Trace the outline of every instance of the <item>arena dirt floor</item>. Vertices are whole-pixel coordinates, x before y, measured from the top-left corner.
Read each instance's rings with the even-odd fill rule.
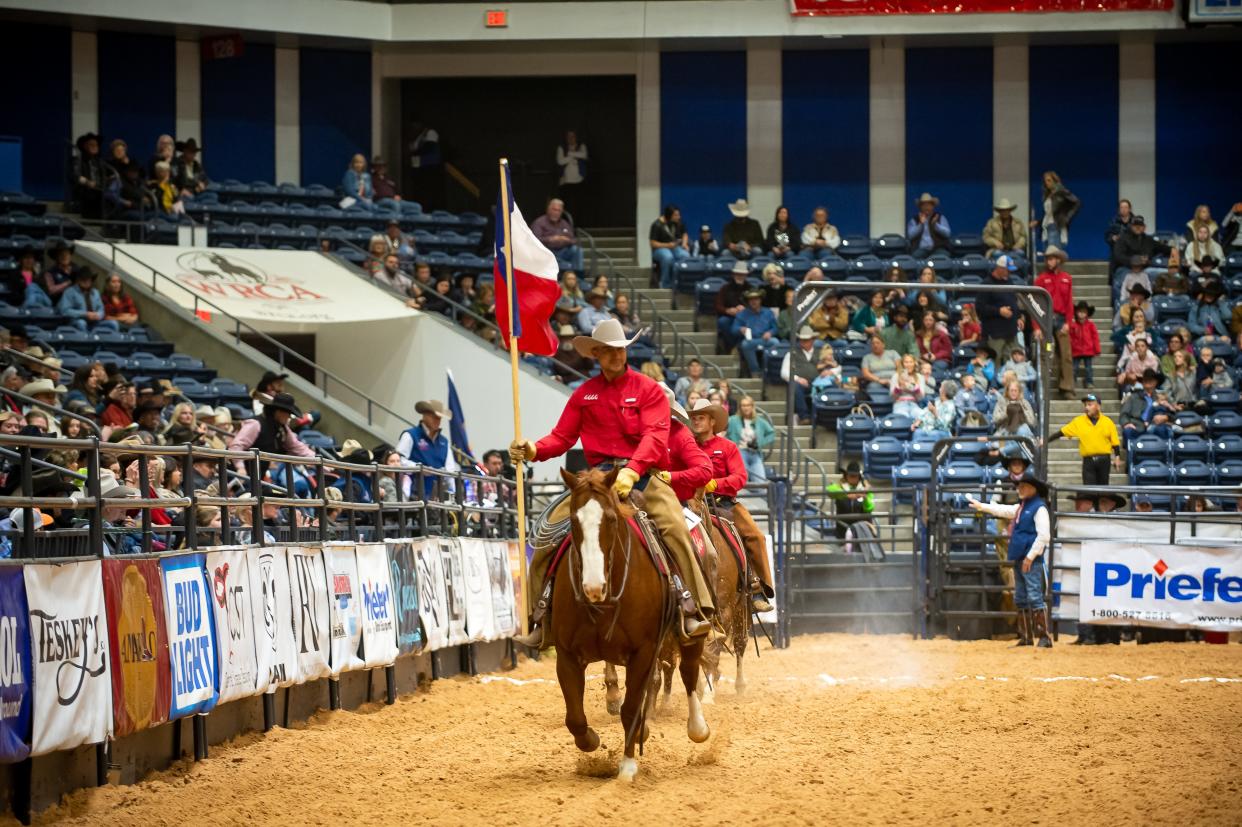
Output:
[[[589,669],[588,713],[605,744],[591,759],[580,756],[562,724],[563,710],[551,657],[499,675],[442,680],[390,707],[376,705],[352,712],[321,712],[300,728],[244,736],[213,750],[210,760],[156,774],[138,785],[80,791],[37,818],[38,823],[141,825],[418,823],[449,824],[732,824],[1045,823],[1240,824],[1242,812],[1242,645],[1173,644],[1011,649],[1009,642],[914,641],[901,637],[827,635],[795,638],[791,650],[746,657],[748,688],[741,698],[727,680],[706,712],[713,733],[707,744],[694,745],[685,737],[685,699],[678,686],[670,706],[657,714],[648,748],[632,786],[613,780],[621,726],[606,715],[601,667]]]

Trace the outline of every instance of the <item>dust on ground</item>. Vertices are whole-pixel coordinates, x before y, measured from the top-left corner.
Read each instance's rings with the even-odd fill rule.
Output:
[[[685,736],[686,699],[678,681],[670,704],[657,712],[638,776],[631,785],[612,779],[621,747],[621,724],[606,714],[601,665],[588,669],[587,714],[604,741],[597,753],[583,757],[563,726],[563,706],[551,656],[500,675],[442,680],[390,707],[319,713],[301,728],[240,736],[197,765],[184,762],[132,786],[81,790],[36,818],[41,823],[138,825],[407,823],[508,825],[619,822],[634,824],[889,824],[893,822],[1231,824],[1241,823],[1242,645],[1170,644],[1012,649],[1010,641],[917,641],[895,636],[824,635],[795,638],[791,649],[746,655],[747,690],[740,698],[726,679],[705,712],[714,733],[707,743],[695,746]]]

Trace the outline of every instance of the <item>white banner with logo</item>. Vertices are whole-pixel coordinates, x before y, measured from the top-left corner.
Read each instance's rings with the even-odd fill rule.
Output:
[[[297,661],[297,683],[303,683],[330,676],[330,615],[328,586],[323,552],[320,548],[288,547],[287,552],[292,605],[293,630]]]
[[[113,734],[112,683],[108,671],[108,640],[101,563],[97,560],[60,565],[26,565],[24,572],[30,622],[31,654],[33,665],[33,726],[31,756],[36,756],[106,740]]]
[[[515,589],[509,561],[509,543],[502,540],[486,541],[488,574],[491,584],[492,607],[495,637],[501,639],[507,638],[517,633],[519,626]]]
[[[282,547],[251,547],[248,551],[248,565],[251,582],[253,624],[255,639],[257,687],[258,691],[270,691],[293,684],[297,679],[297,659],[292,625],[291,591],[286,549]]]
[[[266,689],[269,674],[265,671],[260,682],[257,665],[254,614],[251,600],[252,580],[249,570],[247,549],[238,547],[208,551],[206,557],[207,576],[212,586],[216,632],[219,686],[219,704],[251,696]]]
[[[459,541],[461,549],[468,639],[472,642],[493,640],[496,636],[495,621],[492,603],[491,585],[488,570],[487,541],[475,538],[461,538]]]
[[[449,645],[449,613],[441,551],[437,540],[429,539],[414,542],[417,565],[418,608],[425,635],[425,648],[432,651]]]
[[[394,663],[398,655],[395,605],[386,544],[382,543],[357,544],[356,556],[361,605],[363,655],[366,668],[382,667]]]
[[[337,677],[341,672],[363,668],[361,655],[362,637],[361,600],[354,546],[351,542],[324,546],[324,556],[327,567],[331,606],[330,619],[330,635],[331,645],[330,660],[332,675]]]
[[[1242,548],[1236,545],[1208,546],[1171,545],[1090,540],[1081,545],[1079,619],[1083,623],[1156,626],[1170,628],[1193,628],[1216,631],[1242,631]]]
[[[469,640],[467,633],[466,592],[462,550],[457,539],[445,537],[433,541],[438,545],[441,561],[446,598],[448,625],[448,637],[446,646],[456,646],[466,644]]]

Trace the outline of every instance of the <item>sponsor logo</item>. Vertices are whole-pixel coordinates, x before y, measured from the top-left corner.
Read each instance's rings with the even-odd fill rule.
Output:
[[[259,266],[235,255],[213,250],[196,250],[181,254],[176,260],[178,268],[177,280],[190,289],[208,298],[237,299],[267,302],[307,302],[326,301],[327,298],[302,285],[294,277],[270,273]]]
[[[598,394],[587,394],[583,396],[583,401],[597,401],[599,397]]]
[[[1222,576],[1222,568],[1210,567],[1197,574],[1179,573],[1167,578],[1164,576],[1169,567],[1160,559],[1153,567],[1154,573],[1133,570],[1123,563],[1109,562],[1096,562],[1094,569],[1094,597],[1105,597],[1128,590],[1130,598],[1161,600],[1242,603],[1242,576]]]

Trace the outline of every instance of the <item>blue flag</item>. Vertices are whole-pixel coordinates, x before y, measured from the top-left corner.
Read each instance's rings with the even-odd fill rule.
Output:
[[[470,459],[472,464],[475,462],[469,443],[465,426],[463,409],[456,388],[451,370],[446,370],[448,386],[448,405],[451,415],[449,423],[451,443],[456,450]]]

